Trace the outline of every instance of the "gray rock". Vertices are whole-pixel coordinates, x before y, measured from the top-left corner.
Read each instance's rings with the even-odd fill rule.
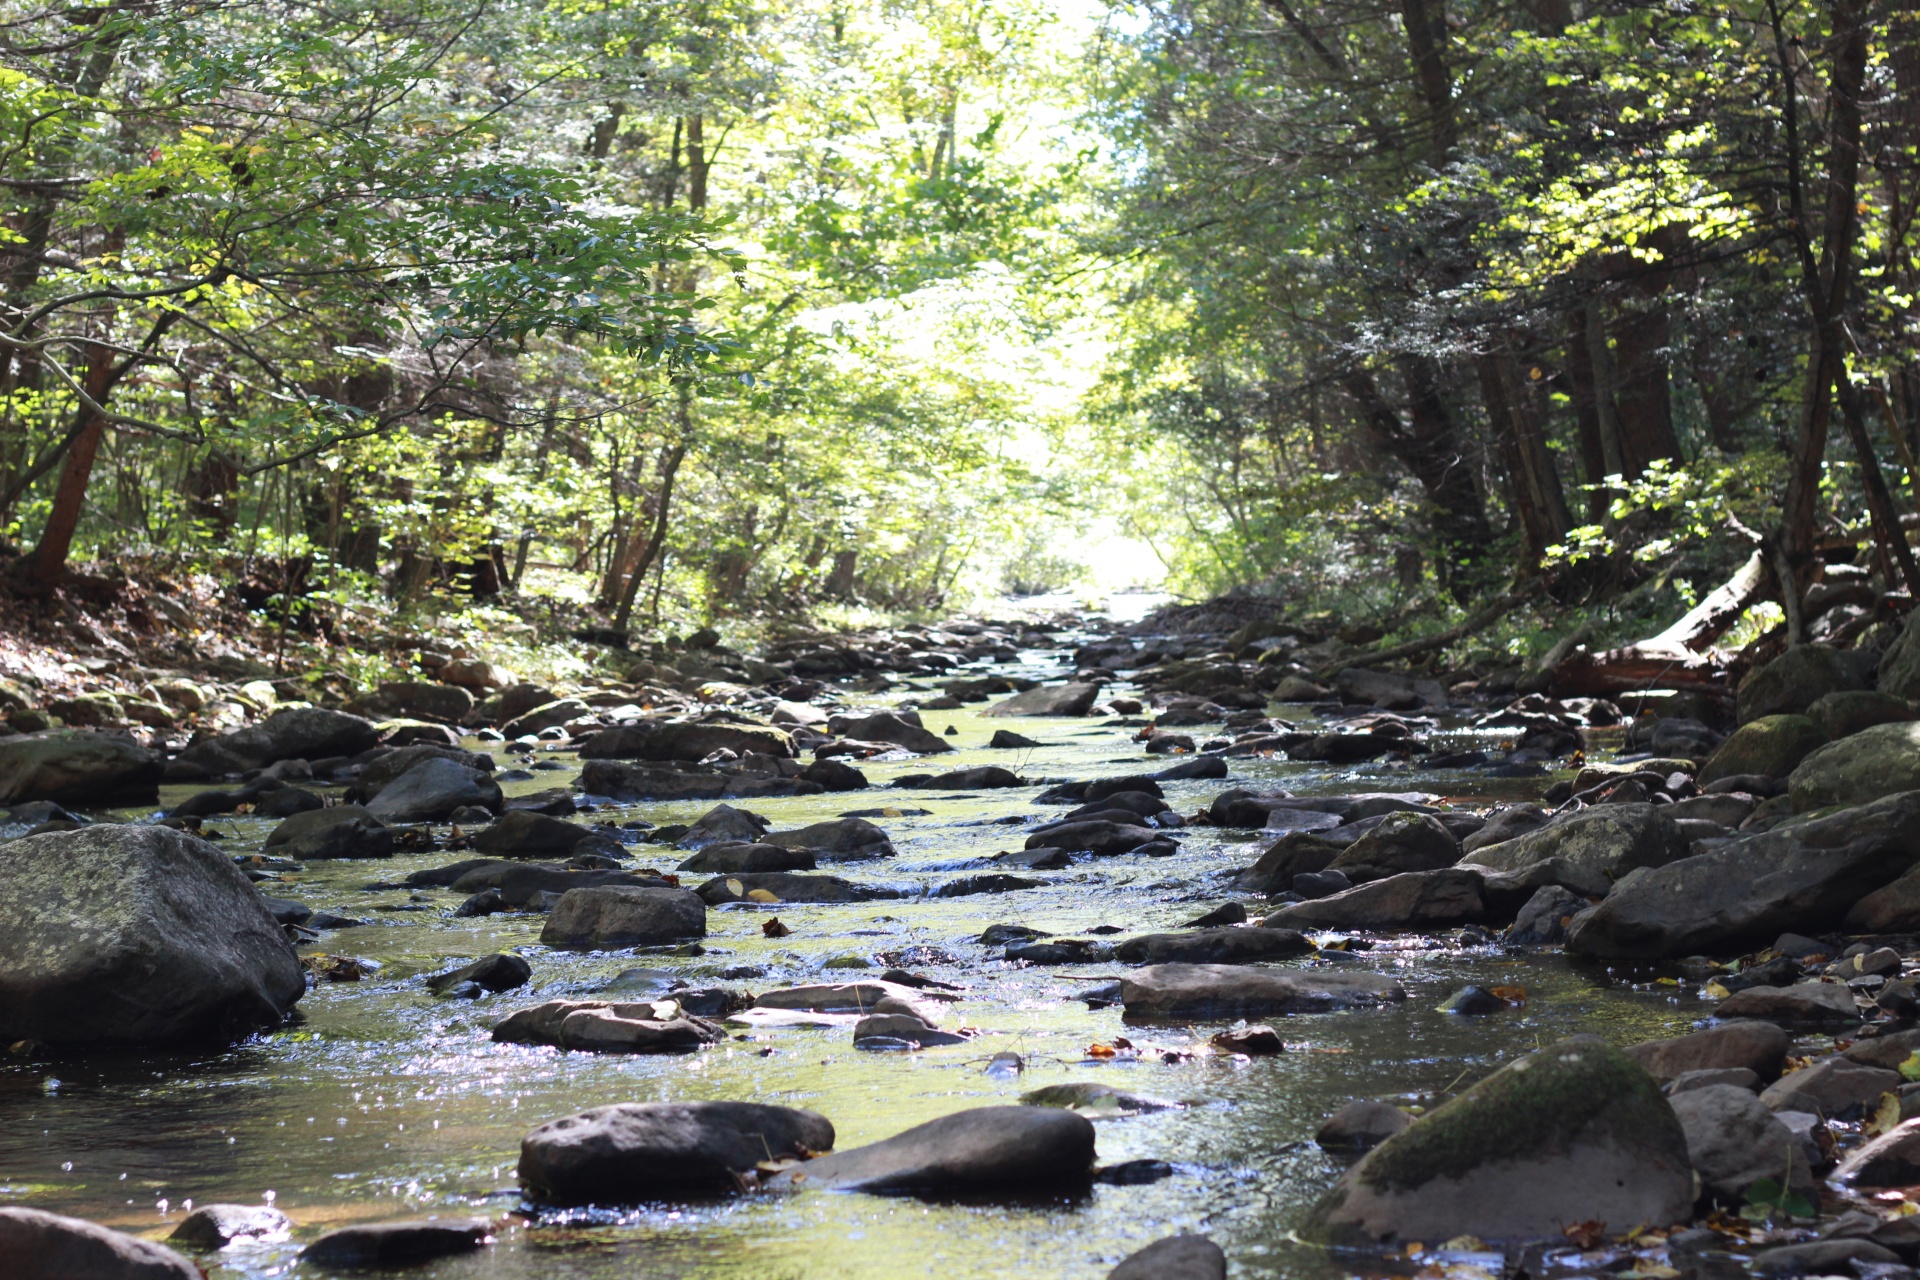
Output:
[[[1041,686],[1018,694],[985,708],[981,714],[989,716],[1036,716],[1077,717],[1086,715],[1098,697],[1100,686],[1093,684],[1070,683],[1056,686]]]
[[[1461,858],[1461,846],[1449,830],[1433,816],[1416,813],[1391,813],[1353,842],[1324,869],[1342,872],[1355,885],[1407,872],[1422,872],[1450,867]]]
[[[1721,1003],[1717,1012],[1722,1017],[1771,1021],[1787,1025],[1838,1025],[1861,1020],[1861,1015],[1848,988],[1838,983],[1809,982],[1782,987],[1757,986],[1737,992]]]
[[[546,918],[540,942],[553,947],[604,950],[678,943],[706,936],[706,905],[698,895],[683,889],[603,886],[571,889],[564,894]]]
[[[1920,1182],[1920,1118],[1904,1120],[1892,1130],[1872,1139],[1849,1155],[1833,1173],[1832,1180],[1842,1186],[1865,1189],[1894,1186],[1909,1186]]]
[[[310,707],[279,712],[253,727],[198,741],[180,753],[178,759],[200,766],[213,775],[259,769],[285,759],[313,760],[355,756],[378,745],[378,732],[370,720],[343,712]]]
[[[459,686],[427,682],[384,682],[372,692],[352,700],[351,709],[355,714],[383,719],[397,716],[458,724],[472,711],[476,700],[471,692]]]
[[[1014,772],[999,766],[986,765],[951,771],[912,782],[911,788],[921,790],[971,790],[1002,789],[1022,786],[1026,783]],[[902,778],[895,785],[907,786],[909,780]]]
[[[1226,1280],[1227,1262],[1225,1254],[1215,1243],[1203,1236],[1179,1235],[1157,1241],[1123,1259],[1108,1275],[1107,1280]]]
[[[1792,1040],[1778,1025],[1757,1021],[1730,1021],[1697,1032],[1673,1038],[1648,1041],[1630,1046],[1624,1051],[1660,1082],[1669,1082],[1693,1071],[1740,1068],[1754,1071],[1760,1080],[1769,1081],[1779,1078]]]
[[[1768,1178],[1804,1195],[1814,1191],[1813,1171],[1797,1157],[1797,1144],[1791,1131],[1749,1090],[1722,1083],[1672,1094],[1669,1102],[1685,1134],[1689,1157],[1707,1192],[1723,1203],[1738,1204],[1752,1183]]]
[[[1612,1223],[1673,1223],[1691,1219],[1695,1185],[1683,1129],[1652,1078],[1623,1053],[1595,1037],[1580,1037],[1555,1044],[1510,1064],[1388,1140],[1360,1161],[1308,1215],[1301,1235],[1334,1244],[1371,1245],[1388,1240],[1434,1240],[1468,1233],[1486,1240],[1559,1239],[1565,1223],[1594,1220]]]
[[[1088,1182],[1095,1154],[1094,1126],[1074,1112],[1044,1107],[981,1107],[941,1117],[874,1144],[818,1158],[771,1180],[775,1187],[857,1191],[885,1194],[991,1194],[1084,1186]]]
[[[1486,917],[1485,877],[1473,870],[1457,867],[1434,871],[1404,873],[1368,883],[1320,899],[1283,906],[1266,916],[1265,927],[1295,929],[1364,929],[1369,930],[1437,928],[1481,921]]]
[[[953,746],[942,737],[894,713],[881,712],[853,721],[846,726],[842,736],[860,741],[889,743],[919,754],[938,754],[953,751]]]
[[[1878,667],[1876,686],[1881,693],[1911,701],[1920,699],[1920,620],[1910,614],[1900,634],[1882,655]]]
[[[1133,971],[1121,982],[1121,997],[1128,1019],[1193,1020],[1203,1018],[1253,1018],[1376,1006],[1405,1000],[1406,992],[1396,981],[1380,975],[1340,970],[1277,970],[1228,965],[1164,964]]]
[[[726,842],[709,845],[681,862],[676,869],[687,872],[730,874],[814,870],[817,864],[814,854],[809,850],[787,848],[773,844]]]
[[[471,982],[492,993],[510,990],[526,984],[531,978],[531,967],[523,957],[509,953],[500,953],[483,957],[458,968],[431,976],[427,980],[428,989],[438,994]]]
[[[1879,1035],[1857,1040],[1842,1053],[1847,1059],[1861,1064],[1895,1070],[1920,1050],[1920,1029],[1893,1032],[1885,1032]]]
[[[1638,868],[1658,868],[1688,854],[1688,844],[1662,807],[1649,804],[1606,804],[1568,814],[1535,831],[1498,844],[1484,845],[1462,859],[1460,864],[1507,872],[1517,871],[1535,863],[1555,858],[1617,880]]]
[[[1908,792],[1858,808],[1721,841],[1713,851],[1627,875],[1598,908],[1575,919],[1569,933],[1568,949],[1578,954],[1626,958],[1682,956],[1764,943],[1786,928],[1820,931],[1838,925],[1855,902],[1920,861],[1920,792]]]
[[[301,1261],[309,1266],[346,1269],[381,1269],[410,1266],[435,1259],[475,1252],[493,1241],[491,1224],[483,1219],[431,1219],[362,1225],[341,1228],[322,1235],[300,1253]]]
[[[1833,691],[1867,689],[1872,682],[1873,670],[1869,655],[1818,644],[1793,645],[1779,657],[1746,675],[1737,691],[1739,723],[1745,724],[1762,717],[1783,714],[1802,715],[1821,697]]]
[[[1898,1090],[1905,1081],[1896,1071],[1859,1064],[1841,1056],[1823,1059],[1783,1076],[1760,1095],[1760,1101],[1773,1111],[1806,1111],[1835,1119],[1857,1109],[1871,1109],[1884,1093]]]
[[[0,1040],[30,1039],[55,1044],[139,1044],[227,1039],[280,1021],[305,991],[305,977],[279,924],[247,877],[222,852],[196,837],[164,827],[103,824],[74,831],[31,836],[0,844]]]
[[[1742,1067],[1691,1070],[1682,1074],[1666,1084],[1664,1090],[1670,1098],[1694,1090],[1725,1086],[1739,1088],[1751,1094],[1757,1094],[1763,1086],[1759,1076],[1754,1070]]]
[[[443,821],[457,809],[470,805],[496,812],[503,802],[500,788],[490,775],[447,759],[437,758],[420,761],[384,788],[365,806],[370,815],[392,824]]]
[[[792,737],[784,730],[767,726],[723,723],[683,723],[661,722],[604,729],[590,736],[581,744],[579,752],[581,759],[635,759],[666,762],[697,762],[719,750],[730,750],[740,755],[750,753],[782,759],[796,756]]]
[[[430,759],[450,760],[480,772],[493,772],[494,758],[483,752],[472,752],[444,745],[422,744],[405,746],[387,752],[368,762],[346,791],[347,798],[364,804],[417,764]]]
[[[1111,856],[1126,853],[1167,839],[1164,831],[1139,825],[1133,822],[1097,819],[1046,826],[1036,831],[1024,842],[1027,848],[1052,847],[1073,853],[1083,852],[1098,856]]]
[[[611,842],[590,828],[539,813],[525,810],[510,810],[473,837],[472,846],[476,852],[495,858],[564,858],[574,853],[583,842],[592,842],[603,846]]]
[[[1480,829],[1462,839],[1461,846],[1465,853],[1472,853],[1481,848],[1514,839],[1544,827],[1551,819],[1551,815],[1541,805],[1526,803],[1509,806],[1491,815]]]
[[[1444,707],[1447,700],[1445,688],[1437,680],[1412,678],[1360,668],[1346,668],[1335,676],[1335,685],[1344,700],[1350,703],[1369,704],[1386,709],[1411,710]]]
[[[1115,958],[1129,964],[1193,963],[1212,964],[1246,964],[1311,952],[1312,944],[1301,934],[1293,930],[1270,928],[1222,927],[1185,932],[1142,935],[1119,942],[1114,949]]]
[[[1373,1100],[1357,1099],[1346,1103],[1326,1121],[1316,1133],[1314,1141],[1324,1149],[1346,1153],[1368,1151],[1412,1124],[1414,1118],[1399,1107]]]
[[[693,891],[708,905],[745,900],[755,891],[764,891],[780,902],[850,902],[897,898],[903,895],[898,890],[851,881],[840,877],[779,872],[744,872],[720,877],[702,883]]]
[[[166,1246],[114,1231],[87,1221],[27,1208],[0,1207],[0,1274],[11,1280],[201,1280],[201,1270],[186,1258]]]
[[[1555,945],[1565,941],[1567,926],[1573,917],[1590,906],[1587,899],[1579,894],[1557,885],[1547,885],[1539,888],[1523,907],[1504,937],[1506,942],[1518,945]]]
[[[216,1203],[198,1206],[182,1220],[168,1236],[169,1240],[194,1249],[217,1250],[238,1239],[261,1241],[283,1240],[292,1232],[292,1220],[272,1206]]]
[[[1807,1275],[1861,1274],[1848,1264],[1860,1264],[1864,1267],[1888,1266],[1900,1263],[1900,1256],[1886,1247],[1866,1239],[1843,1238],[1808,1242],[1802,1244],[1778,1246],[1752,1254],[1751,1269],[1755,1276],[1776,1277]]]
[[[817,794],[826,789],[822,784],[805,778],[743,772],[730,773],[707,767],[659,763],[633,763],[609,760],[587,760],[579,777],[582,791],[620,801],[653,800],[659,801],[806,795]]]
[[[502,732],[509,739],[538,734],[546,729],[557,728],[593,716],[595,710],[588,704],[576,698],[561,698],[531,708],[502,725]]]
[[[738,1102],[614,1104],[546,1123],[530,1132],[522,1143],[517,1176],[530,1198],[545,1203],[618,1205],[656,1197],[676,1198],[736,1189],[739,1177],[763,1162],[830,1151],[836,1135],[827,1118],[806,1110]]]
[[[1131,1114],[1177,1109],[1184,1104],[1132,1093],[1107,1084],[1090,1082],[1072,1082],[1044,1087],[1021,1094],[1020,1105],[1092,1110],[1114,1110]]]
[[[712,844],[760,841],[771,825],[768,819],[744,809],[720,803],[696,819],[675,842],[676,846],[685,849],[697,850]]]
[[[304,812],[285,819],[269,833],[263,848],[268,853],[303,860],[315,860],[388,857],[392,855],[394,843],[393,831],[382,821],[359,805],[340,805],[329,808]]]
[[[867,820],[854,817],[818,822],[799,829],[771,832],[758,838],[766,843],[792,849],[803,849],[826,861],[851,861],[895,857],[895,849],[884,830]]]
[[[1877,725],[1914,720],[1914,706],[1906,700],[1881,691],[1854,690],[1829,693],[1809,707],[1807,714],[1825,733],[1828,739],[1836,741]]]
[[[127,804],[156,804],[164,764],[159,754],[145,749],[131,739],[114,734],[68,729],[53,729],[0,737],[0,805],[16,805],[30,801],[45,801],[91,808]]]
[[[1786,777],[1809,755],[1826,744],[1831,735],[1816,721],[1804,714],[1762,716],[1743,725],[1715,750],[1699,770],[1696,780],[1703,788],[1725,778],[1747,775]]]
[[[1837,805],[1861,805],[1899,793],[1920,790],[1920,721],[1876,725],[1810,752],[1788,778],[1790,801],[1796,813]]]

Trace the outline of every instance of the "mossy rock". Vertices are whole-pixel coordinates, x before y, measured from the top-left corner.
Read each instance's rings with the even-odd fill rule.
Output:
[[[1827,743],[1830,736],[1818,722],[1806,715],[1784,714],[1764,716],[1743,725],[1719,747],[1701,768],[1697,780],[1702,787],[1725,777],[1754,774],[1775,778],[1785,778],[1811,753]]]
[[[1789,791],[1794,811],[1801,813],[1827,806],[1863,805],[1883,797],[1920,788],[1920,721],[1876,725],[1817,749],[1805,758],[1789,777]]]
[[[1552,858],[1561,858],[1578,867],[1617,879],[1640,867],[1657,867],[1687,855],[1689,845],[1663,807],[1649,804],[1607,804],[1595,806],[1557,819],[1545,826],[1500,843],[1482,846],[1461,860],[1461,864],[1485,867],[1495,871],[1516,872]]]
[[[1599,1220],[1623,1230],[1634,1224],[1667,1225],[1691,1218],[1695,1183],[1682,1128],[1651,1075],[1621,1051],[1595,1036],[1581,1036],[1552,1045],[1504,1068],[1383,1143],[1347,1173],[1309,1214],[1301,1234],[1327,1244],[1363,1246],[1392,1241],[1445,1239],[1465,1234],[1488,1240],[1558,1239],[1565,1223]]]
[[[1818,700],[1809,708],[1808,716],[1821,726],[1829,740],[1837,741],[1877,725],[1903,722],[1915,719],[1913,705],[1904,698],[1873,690],[1854,690],[1829,693]]]
[[[1803,715],[1816,700],[1834,691],[1867,689],[1872,682],[1873,668],[1868,655],[1855,651],[1834,649],[1825,645],[1808,644],[1791,647],[1781,656],[1754,671],[1741,681],[1737,693],[1737,718],[1741,725],[1765,716],[1785,714]]]

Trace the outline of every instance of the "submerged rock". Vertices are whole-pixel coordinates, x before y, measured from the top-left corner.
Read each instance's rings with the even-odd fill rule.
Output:
[[[1309,1214],[1301,1234],[1328,1243],[1371,1245],[1389,1241],[1448,1239],[1466,1233],[1486,1240],[1559,1239],[1566,1224],[1594,1220],[1612,1224],[1671,1224],[1691,1219],[1695,1185],[1683,1129],[1650,1075],[1600,1038],[1583,1036],[1558,1043],[1510,1064],[1386,1141],[1358,1163]]]
[[[1086,1185],[1096,1153],[1093,1124],[1076,1113],[1049,1107],[981,1107],[951,1115],[915,1127],[877,1143],[823,1157],[776,1176],[772,1185],[781,1187],[931,1195],[963,1193],[989,1194]]]
[[[28,1208],[0,1207],[0,1275],[10,1280],[201,1280],[202,1271],[185,1257],[163,1245],[112,1230],[87,1221]]]
[[[1185,963],[1216,964],[1242,964],[1297,955],[1312,950],[1312,944],[1301,934],[1293,930],[1273,928],[1222,927],[1188,932],[1141,935],[1118,943],[1114,948],[1114,957],[1126,963],[1143,964]]]
[[[293,1226],[291,1219],[270,1205],[215,1204],[197,1206],[169,1235],[168,1239],[190,1248],[211,1250],[223,1248],[236,1239],[261,1240],[285,1239]]]
[[[736,1190],[740,1177],[762,1164],[830,1151],[836,1138],[832,1124],[818,1113],[786,1107],[725,1101],[681,1103],[619,1104],[598,1108],[540,1125],[523,1139],[518,1167],[519,1181],[530,1198],[544,1203],[620,1205],[657,1197],[680,1199]]]
[[[1253,1018],[1376,1006],[1406,999],[1405,990],[1387,976],[1339,970],[1283,970],[1212,964],[1162,964],[1134,971],[1121,982],[1121,996],[1127,1019]]]
[[[1324,1149],[1342,1152],[1365,1152],[1413,1124],[1413,1117],[1399,1107],[1373,1100],[1357,1099],[1344,1105],[1322,1125],[1315,1135],[1315,1142]]]

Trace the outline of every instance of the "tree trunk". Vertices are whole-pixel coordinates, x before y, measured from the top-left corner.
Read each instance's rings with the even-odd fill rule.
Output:
[[[76,410],[76,432],[71,440],[50,513],[32,557],[31,575],[42,587],[50,587],[64,574],[85,500],[95,458],[107,424],[104,415],[83,404]],[[87,344],[89,362],[81,384],[95,404],[103,404],[115,380],[113,354],[105,345]]]
[[[1523,535],[1523,569],[1536,568],[1548,547],[1561,542],[1570,526],[1563,492],[1542,432],[1541,423],[1511,350],[1502,350],[1479,355],[1476,363],[1489,422],[1508,474],[1514,507]]]

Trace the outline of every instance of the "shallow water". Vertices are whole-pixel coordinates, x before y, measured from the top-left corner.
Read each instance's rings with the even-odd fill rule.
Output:
[[[299,1244],[332,1225],[434,1214],[493,1217],[500,1240],[488,1252],[407,1271],[422,1278],[709,1278],[1098,1277],[1129,1251],[1176,1230],[1206,1231],[1228,1251],[1234,1277],[1319,1278],[1341,1268],[1288,1234],[1342,1166],[1310,1141],[1324,1117],[1354,1096],[1421,1104],[1483,1076],[1509,1057],[1577,1031],[1595,1031],[1624,1043],[1683,1030],[1708,1012],[1690,993],[1629,984],[1550,956],[1427,943],[1304,960],[1391,972],[1412,996],[1394,1008],[1280,1021],[1289,1052],[1272,1059],[1094,1060],[1086,1048],[1125,1035],[1142,1047],[1202,1044],[1225,1023],[1129,1029],[1117,1007],[1094,1011],[1071,996],[1120,972],[1119,966],[1015,970],[973,941],[988,924],[1012,921],[1067,935],[1108,923],[1133,932],[1174,927],[1229,899],[1222,873],[1253,861],[1261,845],[1243,833],[1187,830],[1177,857],[1085,859],[1063,872],[1031,873],[1048,887],[998,895],[711,910],[704,954],[565,953],[539,947],[539,915],[453,919],[454,893],[364,888],[471,854],[412,854],[387,861],[313,863],[269,892],[372,922],[302,948],[378,961],[378,973],[358,983],[321,983],[301,1002],[306,1022],[218,1054],[51,1060],[0,1066],[0,1198],[162,1237],[193,1202],[272,1200],[298,1222],[295,1240],[200,1258],[216,1279],[319,1274],[295,1262]],[[1030,1088],[1075,1080],[1101,1081],[1188,1104],[1184,1109],[1098,1121],[1100,1161],[1169,1160],[1175,1175],[1149,1186],[1097,1186],[1081,1197],[961,1204],[814,1192],[541,1219],[521,1217],[513,1170],[521,1136],[541,1121],[614,1101],[739,1099],[809,1107],[833,1120],[843,1150],[965,1107],[1010,1103]],[[856,975],[822,966],[848,954],[886,960],[967,989],[952,1015],[982,1034],[969,1044],[911,1054],[855,1052],[847,1028],[761,1029],[694,1056],[619,1057],[492,1044],[488,1031],[508,1011],[552,997],[591,992],[624,968],[669,968],[704,986],[732,965],[765,965],[767,977],[724,984],[755,989]],[[889,862],[822,864],[821,871],[921,891],[970,873],[955,864],[1022,846],[1026,828],[1064,810],[1030,803],[1037,787],[951,796],[884,790],[887,780],[929,765],[924,759],[864,765],[875,790],[742,803],[785,827],[885,804],[931,814],[880,818],[900,852]],[[929,728],[958,730],[939,769],[993,762],[1057,780],[1156,770],[1171,761],[1142,756],[1129,728],[1082,720],[992,720],[969,710],[922,713]],[[1263,780],[1304,792],[1424,790],[1460,797],[1462,775],[1230,760],[1231,779],[1169,783],[1168,800],[1189,815],[1225,787]],[[507,948],[533,963],[532,986],[470,1002],[431,997],[422,976]],[[1446,994],[1467,982],[1527,988],[1526,1006],[1472,1021],[1436,1012]],[[623,805],[592,820],[690,821],[710,803]],[[270,820],[213,819],[231,853],[258,847]],[[1027,752],[985,751],[984,741],[1008,723],[1050,746]],[[1004,1079],[983,1069],[1003,1049],[1025,1056],[1025,1073]],[[1545,780],[1482,784],[1483,796],[1534,795]],[[1031,653],[1017,670],[1060,674],[1059,654]],[[683,854],[639,844],[639,862],[667,869]],[[573,773],[541,772],[509,793],[561,785]],[[759,926],[775,913],[793,934],[768,940]]]

